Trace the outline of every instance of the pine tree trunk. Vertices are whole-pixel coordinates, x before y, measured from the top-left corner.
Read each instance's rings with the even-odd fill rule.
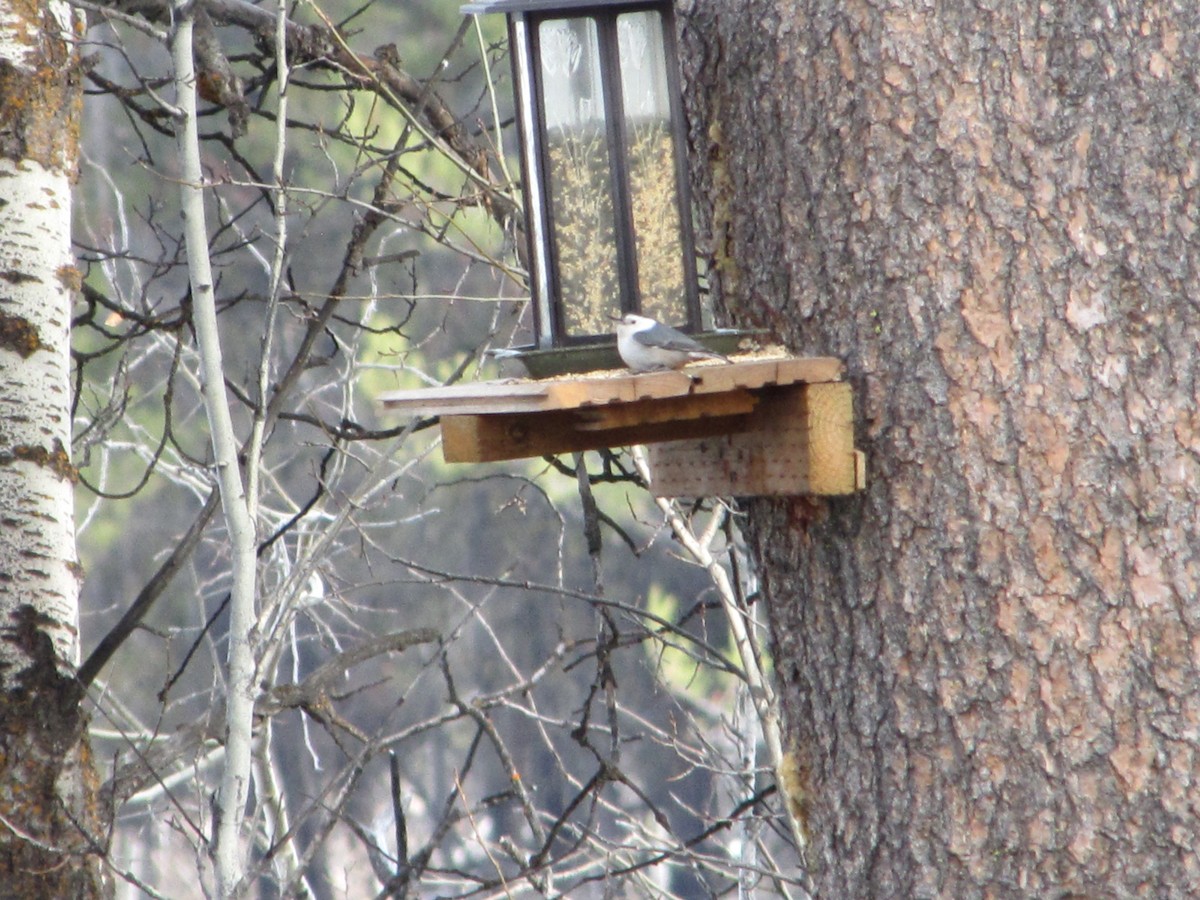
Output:
[[[71,289],[78,277],[72,263],[70,241],[70,193],[75,164],[80,82],[72,40],[73,15],[66,4],[0,3],[0,880],[5,898],[100,897],[103,887],[97,855],[94,775],[84,738],[83,693],[74,678],[78,652],[78,571],[75,557],[70,442],[69,322]]]
[[[814,879],[827,897],[1200,896],[1197,811],[1200,807],[1200,246],[1200,13],[1196,4],[884,3],[879,0],[694,0],[683,8],[693,139],[721,296],[733,322],[770,327],[795,350],[845,357],[854,385],[870,488],[852,499],[753,502],[748,519],[765,584],[791,743],[803,777]]]

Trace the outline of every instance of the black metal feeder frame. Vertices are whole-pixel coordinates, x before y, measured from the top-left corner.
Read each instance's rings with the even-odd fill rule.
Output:
[[[534,354],[579,345],[611,344],[612,317],[635,311],[694,334],[703,328],[697,281],[673,7],[670,2],[571,0],[480,0],[461,7],[466,14],[506,13],[516,93],[535,335]]]

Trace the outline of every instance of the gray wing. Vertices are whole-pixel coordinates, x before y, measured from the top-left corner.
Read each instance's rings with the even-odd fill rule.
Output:
[[[684,352],[709,352],[706,348],[685,334],[674,329],[660,325],[656,328],[634,333],[633,338],[636,342],[646,347],[659,348]]]

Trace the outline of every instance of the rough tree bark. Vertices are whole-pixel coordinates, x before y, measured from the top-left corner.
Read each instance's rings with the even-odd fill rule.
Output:
[[[878,0],[691,0],[682,4],[694,143],[723,301],[735,322],[771,327],[796,350],[842,355],[856,384],[861,446],[868,451],[870,488],[850,500],[754,502],[748,518],[768,597],[789,736],[802,778],[815,884],[827,897],[1194,896],[1200,893],[1197,814],[1200,803],[1200,364],[1200,242],[1200,6],[1174,3],[885,3]]]
[[[83,691],[73,676],[78,663],[78,575],[74,546],[68,348],[71,291],[78,279],[70,251],[70,189],[75,166],[80,83],[72,41],[73,16],[63,3],[0,2],[0,881],[5,897],[100,897],[104,887],[94,839],[97,834],[94,775],[84,738]]]

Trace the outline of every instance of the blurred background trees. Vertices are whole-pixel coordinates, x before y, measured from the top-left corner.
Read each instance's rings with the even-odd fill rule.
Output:
[[[486,353],[523,340],[528,327],[508,66],[499,22],[464,20],[452,4],[255,6],[240,0],[208,0],[194,9],[201,162],[215,298],[235,435],[260,461],[244,474],[256,512],[255,700],[246,879],[239,890],[248,896],[708,896],[733,890],[804,895],[771,778],[760,778],[758,725],[710,576],[676,544],[625,453],[453,470],[442,463],[431,423],[382,420],[372,398],[385,389],[506,375]],[[182,224],[170,38],[182,12],[156,0],[105,4],[85,3],[83,142],[74,229],[82,286],[73,320],[74,446],[79,553],[83,567],[81,679],[87,684],[106,820],[105,849],[123,896],[190,897],[213,891],[214,796],[223,769],[231,546],[218,502]],[[681,510],[732,572],[748,619],[755,585],[739,557],[737,512],[721,504]],[[279,39],[285,49],[287,98],[281,122]]]

